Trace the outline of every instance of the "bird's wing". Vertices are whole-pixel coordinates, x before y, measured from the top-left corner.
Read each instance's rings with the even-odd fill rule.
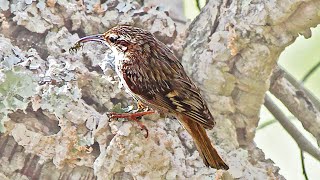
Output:
[[[124,79],[126,82],[130,90],[144,100],[151,104],[165,108],[169,110],[169,112],[176,113],[187,116],[201,124],[206,128],[212,128],[215,123],[214,119],[209,111],[207,106],[199,91],[199,90],[186,74],[181,64],[169,49],[168,51],[153,53],[154,56],[148,57],[148,61],[141,61],[137,60],[134,64],[124,64],[122,70]]]

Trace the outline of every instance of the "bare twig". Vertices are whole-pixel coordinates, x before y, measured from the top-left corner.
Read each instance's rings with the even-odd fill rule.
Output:
[[[298,120],[302,123],[303,127],[315,137],[319,146],[320,142],[320,115],[319,110],[316,104],[320,103],[319,102],[316,97],[314,97],[311,93],[307,93],[308,91],[297,81],[290,75],[282,70],[278,68],[279,69],[275,70],[271,80],[270,92],[279,99]]]
[[[305,82],[317,69],[318,68],[320,67],[320,60],[316,65],[311,68],[306,75],[302,78],[302,82]]]
[[[302,167],[302,171],[305,178],[305,180],[308,180],[308,176],[305,168],[304,157],[303,152],[300,148],[300,155]]]
[[[287,117],[274,103],[269,95],[266,95],[264,104],[265,106],[270,112],[279,122],[290,135],[296,142],[301,150],[302,150],[308,153],[315,158],[320,161],[320,150],[311,144],[304,136],[290,121]]]
[[[257,130],[263,129],[264,128],[277,122],[279,122],[275,119],[270,119],[272,120],[269,120],[263,123],[257,127]],[[294,116],[289,116],[288,119],[291,120],[296,119]]]
[[[272,120],[269,120],[265,122],[258,126],[256,130],[259,130],[264,128],[277,122],[275,119],[270,119]]]
[[[200,0],[196,0],[195,3],[196,1],[196,6],[200,11],[201,9],[200,4]]]

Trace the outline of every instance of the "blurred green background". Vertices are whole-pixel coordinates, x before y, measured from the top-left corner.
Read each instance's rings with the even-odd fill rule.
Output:
[[[255,139],[256,145],[265,152],[266,158],[270,158],[274,161],[276,166],[280,167],[280,172],[287,180],[303,180],[305,179],[302,173],[302,167],[300,157],[300,152],[299,148],[295,142],[291,137],[278,122],[276,122],[257,131]],[[314,66],[320,62],[320,48],[319,44],[320,40],[320,27],[312,29],[312,38],[306,39],[302,36],[298,37],[294,43],[285,49],[285,50],[281,55],[278,62],[282,67],[300,81]],[[319,162],[308,154],[304,152],[305,158],[305,166],[309,179],[312,180],[320,179],[320,162]],[[316,97],[320,98],[320,66],[309,78],[305,83],[305,87],[309,89]],[[195,0],[184,0],[184,9],[186,17],[191,20],[197,16],[200,11],[197,8]],[[261,118],[259,125],[274,119],[267,109],[263,106],[261,110],[260,118]],[[299,121],[293,119],[292,121],[311,142],[317,147],[316,142],[312,135],[305,131]],[[283,106],[281,102],[274,98],[273,98],[278,106],[280,106],[285,113],[289,116],[292,116],[288,110]],[[200,0],[200,7],[204,6],[206,0]]]

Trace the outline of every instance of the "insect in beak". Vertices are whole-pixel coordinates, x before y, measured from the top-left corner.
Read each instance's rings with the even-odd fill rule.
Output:
[[[109,47],[109,46],[106,41],[105,42],[104,35],[102,34],[96,34],[98,35],[87,36],[82,38],[75,43],[69,50],[70,53],[76,52],[80,47],[82,47],[84,43],[92,41],[99,42]]]

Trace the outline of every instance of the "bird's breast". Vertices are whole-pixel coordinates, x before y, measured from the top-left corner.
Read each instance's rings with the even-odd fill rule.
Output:
[[[123,72],[122,68],[123,70],[123,63],[125,59],[126,58],[122,55],[120,54],[116,54],[118,55],[115,55],[115,70],[117,75],[118,75],[120,82],[121,86],[123,86],[128,94],[129,94],[134,97],[134,94],[133,93],[128,86],[124,78]]]

